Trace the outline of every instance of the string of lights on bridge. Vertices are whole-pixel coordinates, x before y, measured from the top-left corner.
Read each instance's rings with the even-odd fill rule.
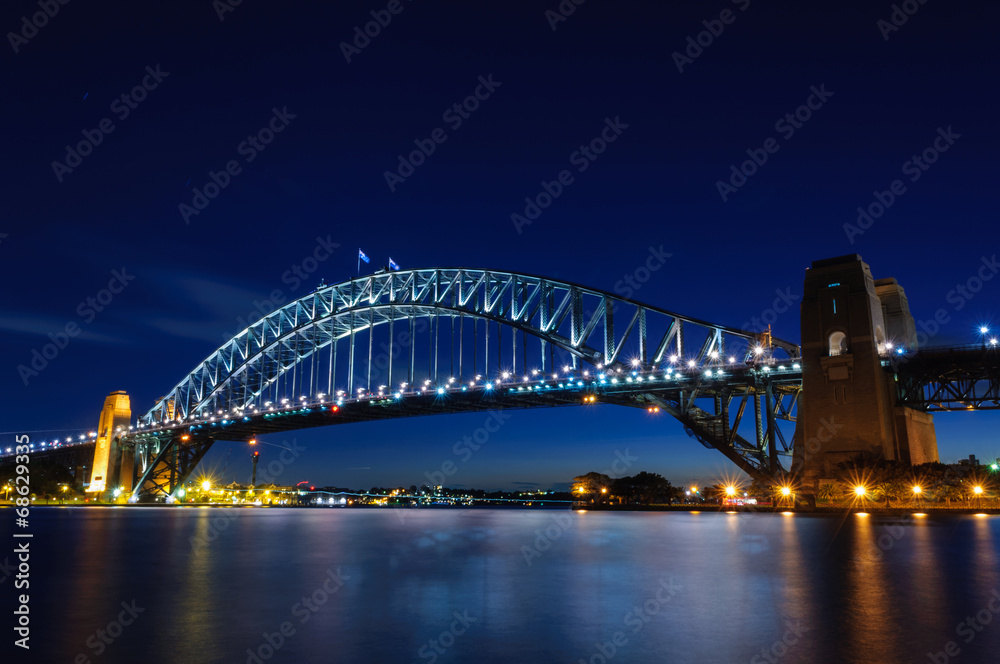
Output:
[[[596,365],[596,371],[584,370],[576,372],[568,365],[564,366],[562,374],[542,375],[540,370],[534,369],[518,381],[511,371],[503,371],[493,380],[479,375],[467,383],[451,376],[444,385],[436,385],[428,378],[419,387],[403,382],[397,390],[390,392],[387,385],[379,386],[377,394],[358,387],[357,397],[349,396],[345,390],[338,390],[331,400],[326,393],[318,393],[311,398],[302,394],[297,404],[287,397],[276,403],[266,400],[261,407],[235,407],[230,411],[218,410],[213,414],[194,415],[158,422],[137,424],[138,430],[154,432],[164,429],[183,428],[190,426],[184,422],[215,423],[225,425],[237,422],[237,417],[248,422],[252,416],[262,415],[266,418],[297,414],[313,407],[330,407],[333,412],[346,405],[374,400],[397,400],[434,394],[445,396],[451,393],[478,391],[538,392],[560,389],[598,388],[622,384],[690,379],[696,376],[721,380],[742,371],[734,356],[728,357],[728,364],[732,371],[725,371],[716,351],[709,355],[715,362],[713,369],[690,359],[685,363],[675,355],[669,357],[669,366],[658,370],[655,364],[644,370],[639,359],[632,359],[631,364],[634,369],[630,372],[621,368],[606,368],[601,364]],[[764,373],[802,370],[798,362],[779,363],[769,358],[756,362],[752,361],[743,371],[760,371]],[[754,351],[756,356],[763,356],[765,349],[759,346]],[[591,395],[583,403],[596,403]]]
[[[490,380],[478,375],[466,384],[450,377],[446,385],[434,386],[431,380],[425,380],[418,390],[407,388],[412,386],[404,382],[390,395],[395,399],[424,395],[433,390],[443,396],[454,390],[465,391],[478,389],[486,392],[503,387],[504,382],[512,380],[511,372],[503,370],[496,379]],[[552,374],[552,384],[546,384],[547,378],[539,378],[540,371],[534,368],[529,375],[523,376],[521,385],[508,387],[509,391],[538,391],[556,389],[570,389],[584,387],[586,383],[578,378],[572,381],[572,367],[563,366],[564,375]],[[657,380],[655,363],[648,371],[634,370],[620,381],[621,368],[603,370],[603,366],[598,363],[595,377],[591,379],[589,370],[581,371],[581,378],[590,379],[590,386],[595,387],[645,381],[652,382]],[[326,400],[324,392],[316,394],[312,402],[304,395],[299,397],[299,408],[332,405],[337,408],[346,404],[388,398],[388,385],[378,387],[378,393],[365,393],[364,388],[358,388],[357,398],[348,397],[344,390],[337,391],[335,400]],[[97,432],[90,432],[44,442],[28,444],[32,451],[43,451],[72,445],[89,444],[97,438]],[[661,373],[664,380],[688,378],[683,372],[685,366],[692,375],[702,371],[696,360],[690,359],[686,363],[676,355],[668,357],[670,366]],[[758,344],[753,349],[754,356],[762,361],[747,363],[752,370],[759,365],[762,371],[769,373],[772,369],[766,362],[772,358],[764,358],[768,350]],[[997,336],[991,336],[988,324],[977,328],[984,347],[997,348],[1000,342]],[[153,431],[162,428],[175,428],[186,419],[179,416],[175,424],[161,423],[157,426],[139,422],[128,429]],[[296,406],[287,398],[282,398],[277,408],[271,400],[264,403],[268,413],[290,411]],[[882,346],[885,353],[905,354],[908,350],[889,341]],[[194,415],[187,418],[192,421],[215,422],[217,415],[226,415],[220,410],[214,415]],[[705,378],[721,378],[726,376],[722,368],[706,368],[703,374]],[[235,407],[231,412],[244,415],[244,422],[249,420],[242,407]],[[736,357],[728,356],[727,363],[731,368],[737,364]],[[709,357],[719,365],[719,354],[714,350]],[[775,363],[777,371],[789,370],[788,365]],[[801,366],[797,362],[790,365],[790,370],[799,371]],[[640,359],[632,359],[631,365],[638,368],[641,364]],[[594,396],[587,396],[584,403],[596,403]],[[13,447],[3,449],[3,455],[13,454]],[[259,408],[252,407],[253,414],[259,414]],[[223,419],[219,424],[227,424],[231,420]]]

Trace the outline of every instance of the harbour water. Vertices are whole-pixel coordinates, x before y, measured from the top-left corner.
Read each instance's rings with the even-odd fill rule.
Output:
[[[730,513],[619,513],[508,509],[252,509],[133,508],[37,508],[32,511],[31,654],[20,661],[96,663],[123,662],[440,662],[693,663],[1000,662],[1000,516],[837,516]],[[11,576],[2,582],[5,599],[13,596]]]

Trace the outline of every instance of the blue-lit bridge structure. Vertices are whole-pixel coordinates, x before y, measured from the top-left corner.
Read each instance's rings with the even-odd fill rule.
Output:
[[[119,431],[116,443],[135,457],[132,500],[170,500],[216,441],[250,441],[257,436],[306,428],[397,418],[501,409],[612,404],[670,416],[705,447],[717,450],[752,477],[768,481],[785,475],[802,380],[798,345],[765,335],[723,326],[626,299],[601,290],[537,276],[482,269],[450,268],[385,272],[321,287],[254,322],[208,356],[126,431]],[[896,377],[900,402],[923,411],[1000,409],[1000,370],[996,345],[887,352],[882,367]],[[63,445],[45,454],[67,454]]]
[[[616,404],[674,416],[701,443],[722,453],[751,475],[770,475],[781,470],[780,456],[791,454],[791,438],[776,423],[794,421],[794,403],[802,384],[796,344],[770,339],[765,346],[757,335],[626,300],[607,292],[537,276],[479,269],[451,268],[384,272],[320,288],[251,324],[207,357],[122,435],[126,444],[134,445],[138,475],[133,497],[164,499],[179,487],[216,440],[249,440],[259,435],[304,428],[394,418],[498,409]]]

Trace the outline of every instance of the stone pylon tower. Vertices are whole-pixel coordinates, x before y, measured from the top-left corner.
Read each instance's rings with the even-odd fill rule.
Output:
[[[99,421],[91,480],[86,492],[91,493],[102,493],[111,491],[123,481],[128,485],[121,487],[125,494],[131,489],[133,461],[131,453],[124,454],[120,439],[127,434],[131,417],[130,399],[125,391],[116,391],[106,397]]]
[[[798,411],[792,470],[805,491],[816,488],[819,481],[835,477],[837,465],[865,452],[915,465],[939,459],[932,415],[897,405],[894,374],[886,368],[890,354],[902,347],[912,353],[917,344],[914,322],[903,288],[893,279],[874,280],[869,267],[857,254],[813,262],[806,274],[801,312],[803,391]]]

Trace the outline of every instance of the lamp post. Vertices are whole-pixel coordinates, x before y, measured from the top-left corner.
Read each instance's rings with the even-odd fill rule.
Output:
[[[921,506],[920,505],[920,500],[922,493],[922,487],[919,485],[915,485],[911,488],[913,493],[915,502],[917,507]]]

